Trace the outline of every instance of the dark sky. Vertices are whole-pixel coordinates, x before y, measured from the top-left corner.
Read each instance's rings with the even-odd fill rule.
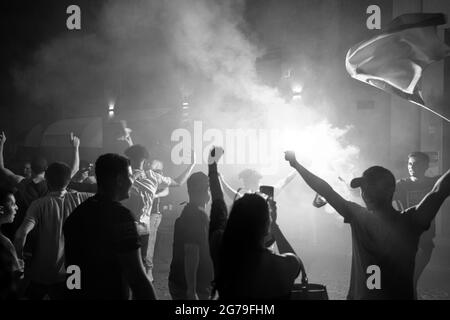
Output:
[[[32,52],[43,42],[61,33],[67,31],[66,26],[66,8],[72,4],[77,4],[83,8],[83,23],[90,24],[96,12],[103,4],[105,0],[41,0],[37,1],[21,0],[2,0],[0,3],[0,31],[2,42],[2,48],[0,55],[1,71],[10,69],[12,65],[19,64],[26,64]],[[9,83],[4,77],[6,73],[2,72],[2,88]]]

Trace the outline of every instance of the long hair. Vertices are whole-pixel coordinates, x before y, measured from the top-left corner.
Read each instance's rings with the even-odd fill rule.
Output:
[[[247,194],[234,202],[223,236],[217,277],[216,280],[216,287],[221,298],[233,298],[234,292],[242,284],[246,277],[259,263],[261,254],[264,249],[264,239],[267,234],[270,223],[270,217],[268,205],[264,198],[256,194]]]

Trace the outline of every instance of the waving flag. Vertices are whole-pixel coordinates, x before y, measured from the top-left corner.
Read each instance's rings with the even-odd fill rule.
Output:
[[[367,41],[363,41],[350,49],[347,54],[346,61],[346,67],[348,72],[352,77],[390,93],[395,94],[432,112],[450,123],[449,119],[426,106],[421,93],[421,79],[424,71],[429,65],[450,55],[450,48],[437,37],[437,26],[446,23],[446,17],[442,14],[430,14],[418,13],[416,14],[406,14],[395,18],[381,34]]]

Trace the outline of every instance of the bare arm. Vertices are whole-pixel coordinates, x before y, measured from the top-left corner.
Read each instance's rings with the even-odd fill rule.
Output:
[[[198,297],[196,293],[197,273],[200,257],[200,251],[198,245],[192,244],[185,244],[184,249],[185,256],[184,257],[185,261],[184,266],[185,264],[185,275],[187,286],[187,291],[188,299],[193,300],[198,300]]]
[[[23,176],[17,175],[15,174],[10,170],[4,167],[4,159],[3,155],[4,149],[4,145],[6,141],[6,136],[4,132],[3,131],[0,135],[0,171],[1,175],[5,177],[13,186],[15,186],[21,182],[24,178]]]
[[[424,229],[428,229],[432,221],[435,217],[444,201],[449,197],[450,193],[450,169],[438,180],[433,188],[416,207],[416,213],[415,218],[418,224],[424,228]]]
[[[156,193],[154,198],[161,198],[165,197],[169,195],[169,188],[167,187],[165,188],[160,191]]]
[[[219,177],[222,187],[223,185],[223,190],[226,195],[231,199],[234,200],[236,196],[238,193],[238,191],[232,188],[225,180],[220,174]]]
[[[271,230],[276,242],[279,253],[285,257],[289,263],[289,267],[292,271],[293,275],[298,276],[300,270],[304,270],[303,264],[301,260],[296,253],[293,248],[285,237],[281,230],[276,222],[277,218],[277,207],[275,201],[269,201],[271,215],[272,219]],[[304,280],[307,280],[306,273],[303,271],[302,276]]]
[[[327,182],[320,178],[315,175],[298,163],[293,152],[288,151],[285,156],[286,160],[290,162],[290,164],[300,175],[303,178],[307,185],[317,193],[327,200],[328,203],[341,215],[345,218],[347,215],[347,204],[348,202],[337,193],[333,189]]]
[[[71,178],[75,176],[75,175],[79,170],[79,166],[80,162],[79,153],[80,139],[76,136],[72,135],[74,134],[72,132],[70,135],[70,141],[73,148],[72,150],[73,154],[72,161],[71,174]]]
[[[187,169],[180,175],[176,178],[174,179],[170,179],[172,180],[169,186],[172,187],[176,186],[180,186],[182,185],[186,182],[190,175],[195,165],[196,159],[194,151],[191,151],[191,163]]]
[[[15,237],[14,244],[18,258],[23,260],[23,251],[26,241],[28,234],[32,231],[35,226],[35,223],[27,219],[25,219],[22,224],[17,231]]]
[[[153,287],[150,281],[146,275],[144,269],[140,253],[140,249],[136,249],[129,252],[125,253],[118,254],[119,263],[120,263],[123,273],[125,279],[128,283],[131,289],[133,295],[133,299],[140,300],[155,300],[156,298],[155,292]]]
[[[278,194],[295,178],[297,174],[296,171],[294,171],[291,173],[286,177],[282,179],[282,180],[275,184],[275,193]]]
[[[223,231],[225,228],[227,220],[227,210],[226,205],[224,201],[224,196],[219,179],[219,175],[217,167],[217,163],[222,155],[223,153],[223,149],[216,147],[210,152],[208,171],[209,183],[212,199],[210,219],[209,232],[211,238],[212,234],[218,231]],[[212,245],[209,250],[214,250]]]

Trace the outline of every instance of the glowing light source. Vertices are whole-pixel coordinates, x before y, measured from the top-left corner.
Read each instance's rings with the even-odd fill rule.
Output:
[[[114,117],[115,113],[114,111],[115,109],[115,102],[113,100],[110,100],[109,104],[108,102],[108,114],[110,118]]]
[[[299,95],[301,94],[303,90],[303,86],[300,84],[296,83],[292,85],[292,89],[293,95]]]

